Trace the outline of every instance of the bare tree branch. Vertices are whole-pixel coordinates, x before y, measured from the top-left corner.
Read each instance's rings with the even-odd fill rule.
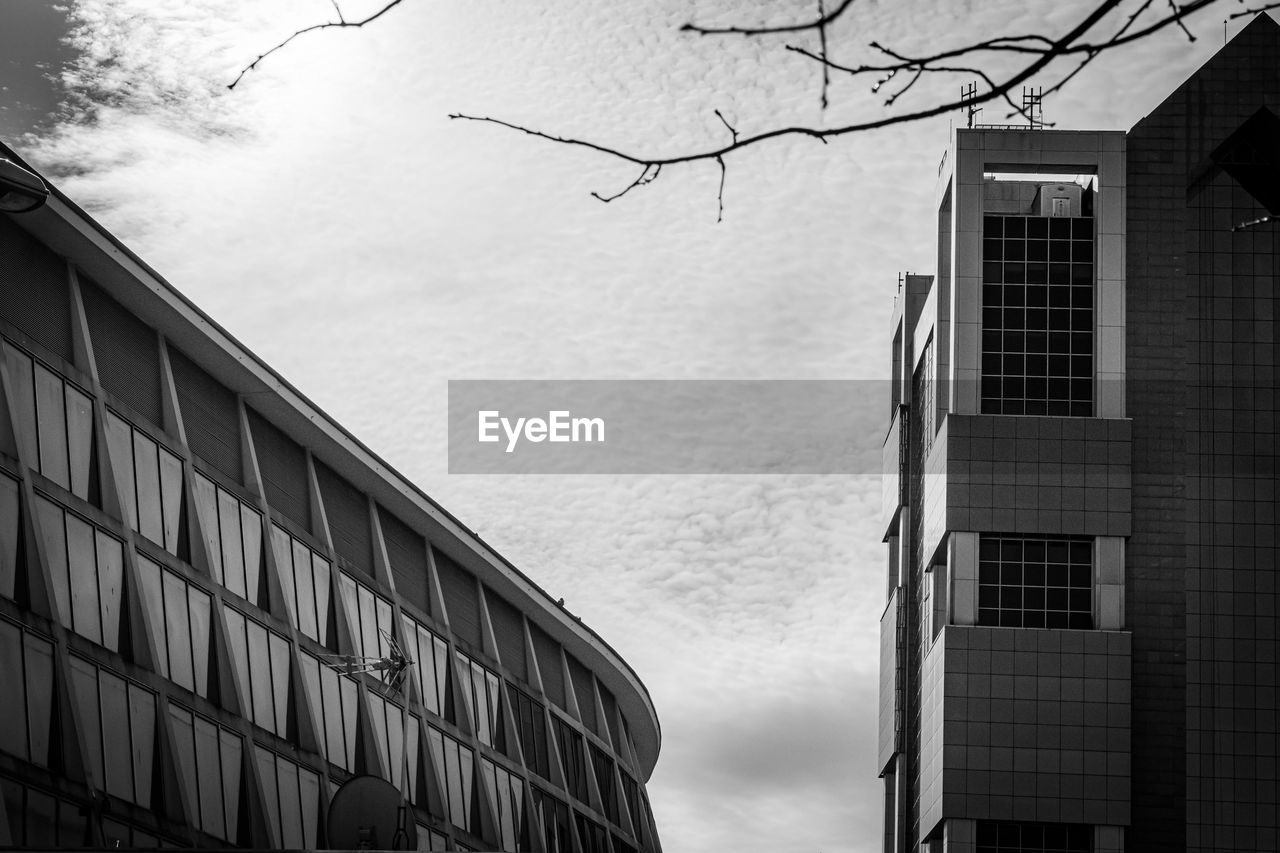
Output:
[[[661,171],[661,165],[649,164],[644,164],[641,173],[632,183],[616,194],[609,196],[605,196],[593,191],[591,195],[602,202],[608,203],[622,197],[635,188],[650,184],[657,179]]]
[[[252,62],[242,69],[234,80],[228,85],[227,89],[234,90],[247,73],[256,69],[257,65],[267,57],[283,48],[295,39],[309,32],[332,28],[360,28],[378,19],[400,4],[404,0],[390,0],[377,10],[362,20],[356,21],[347,21],[344,16],[337,0],[331,0],[339,20],[312,25],[298,30],[273,47],[261,54]]]
[[[816,29],[821,30],[844,14],[852,5],[855,0],[841,0],[840,4],[830,13],[824,13],[820,7],[818,17],[811,21],[777,26],[745,27],[734,26],[726,27],[705,27],[690,23],[683,25],[680,31],[691,32],[701,35],[723,35],[727,34],[749,36],[757,36],[773,34],[801,32]]]

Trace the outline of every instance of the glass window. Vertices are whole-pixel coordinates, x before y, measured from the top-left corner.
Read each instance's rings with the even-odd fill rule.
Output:
[[[86,822],[81,804],[59,798],[34,788],[27,787],[16,781],[0,777],[0,810],[9,814],[10,841],[13,847],[45,848],[86,846]]]
[[[8,476],[0,475],[0,596],[11,599],[15,598],[18,568],[17,561],[17,552],[20,533],[19,520],[19,483]]]
[[[597,783],[597,788],[601,797],[604,813],[612,823],[619,824],[619,818],[615,779],[614,763],[601,749],[594,744],[589,744],[593,772]]]
[[[553,715],[552,720],[559,755],[566,778],[568,791],[580,801],[588,802],[585,761],[583,754],[583,736],[575,731],[562,719]]]
[[[443,798],[448,812],[448,819],[456,826],[467,831],[474,831],[473,788],[473,751],[434,727],[429,727],[428,732],[431,742],[432,756],[437,778],[441,781]]]
[[[0,703],[0,750],[20,757],[33,763],[47,766],[51,718],[53,679],[53,649],[50,643],[5,620],[0,620]]]
[[[502,728],[501,701],[497,676],[459,650],[456,655],[462,672],[461,684],[464,702],[473,730],[482,744],[505,751],[505,739]]]
[[[1092,629],[1092,540],[1084,537],[1018,537],[983,534],[980,538],[979,551],[978,624],[1011,627]]]
[[[520,741],[520,750],[526,767],[545,778],[550,778],[549,757],[547,743],[544,706],[542,704],[508,682],[508,691],[512,701],[516,727]],[[516,758],[515,749],[507,751],[509,757]]]
[[[393,627],[392,610],[390,602],[346,574],[339,574],[339,581],[356,656],[372,658],[382,658],[388,656],[390,648],[387,638],[392,636]]]
[[[71,486],[67,433],[64,386],[59,375],[37,363],[35,367],[35,397],[37,413],[38,459],[40,472],[59,485],[69,490]]]
[[[183,708],[170,703],[169,711],[175,737],[176,758],[186,787],[186,797],[192,824],[206,833],[236,843],[240,802],[243,745],[239,735]]]
[[[255,753],[268,813],[268,825],[272,835],[273,846],[300,849],[314,849],[316,845],[319,809],[320,780],[318,775],[260,746],[254,746]]]
[[[582,846],[582,853],[609,853],[607,834],[603,826],[579,813],[574,813]]]
[[[277,525],[272,525],[271,531],[273,552],[280,575],[285,599],[293,625],[303,634],[330,648],[329,632],[330,614],[330,565],[327,559]]]
[[[1075,824],[1015,822],[979,820],[976,827],[976,847],[977,853],[1055,853],[1089,853],[1093,848],[1093,829],[1090,825]]]
[[[145,689],[73,655],[70,659],[72,694],[76,706],[94,783],[108,793],[133,802],[145,808],[150,807],[155,734],[155,695]]]
[[[230,607],[224,607],[226,627],[244,714],[258,725],[283,737],[289,737],[288,714],[289,662],[289,648],[287,639],[269,630]]]
[[[259,513],[200,472],[196,472],[194,493],[202,534],[214,579],[228,590],[258,606],[267,606],[261,589],[262,519]]]
[[[303,681],[306,689],[322,752],[329,762],[353,772],[355,768],[355,743],[358,688],[356,681],[349,676],[340,674],[332,668],[306,652],[300,652]]]
[[[447,664],[449,651],[445,641],[405,614],[403,621],[406,654],[413,660],[420,696],[426,710],[452,723],[456,722],[454,715]]]
[[[644,821],[643,815],[641,811],[639,787],[638,783],[624,771],[621,775],[623,798],[637,839],[642,837]]]
[[[500,848],[505,851],[515,851],[528,849],[527,824],[524,813],[524,783],[522,779],[487,758],[482,758],[482,768],[496,818]]]
[[[535,786],[532,789],[534,807],[538,814],[543,828],[544,838],[544,847],[547,853],[572,853],[573,849],[572,833],[569,821],[568,805]]]
[[[137,554],[139,576],[156,650],[156,670],[177,684],[207,698],[208,692],[211,596],[142,554]]]
[[[114,474],[121,488],[125,520],[136,532],[179,556],[180,517],[183,497],[181,460],[144,433],[108,409],[106,420],[106,435]]]
[[[123,564],[122,543],[43,496],[37,495],[36,502],[40,529],[48,560],[58,617],[64,626],[114,651],[118,651]]]

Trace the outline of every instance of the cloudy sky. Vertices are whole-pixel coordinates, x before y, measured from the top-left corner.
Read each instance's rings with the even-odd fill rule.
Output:
[[[667,853],[784,850],[837,852],[878,850],[881,800],[874,759],[878,630],[886,573],[876,522],[881,489],[877,476],[465,476],[446,473],[446,392],[449,379],[876,379],[886,375],[888,319],[900,271],[931,271],[934,174],[954,116],[835,142],[790,139],[729,158],[722,223],[716,224],[719,169],[706,164],[666,170],[658,181],[606,206],[590,197],[626,187],[636,170],[594,153],[557,146],[493,126],[448,120],[451,111],[486,115],[644,152],[678,153],[727,139],[716,108],[744,134],[784,123],[834,124],[882,109],[866,82],[833,81],[833,109],[820,112],[817,68],[783,45],[815,46],[807,36],[757,41],[681,34],[683,22],[776,22],[812,11],[812,3],[671,0],[595,3],[573,0],[409,0],[366,29],[310,33],[264,61],[232,92],[225,87],[246,63],[293,31],[333,15],[329,2],[68,0],[65,16],[39,0],[0,3],[0,135],[242,342],[599,631],[641,674],[663,721],[663,751],[648,789]],[[864,0],[831,36],[834,60],[864,62],[872,39],[908,51],[994,33],[1060,32],[1091,3],[1032,0]],[[1128,128],[1223,42],[1222,9],[1199,21],[1195,45],[1172,32],[1108,57],[1045,106],[1046,118],[1065,128]],[[876,446],[888,400],[870,381],[860,393],[859,444]],[[707,440],[732,447],[734,424]],[[936,91],[951,97],[965,80],[952,78]],[[349,2],[348,18],[371,7]]]

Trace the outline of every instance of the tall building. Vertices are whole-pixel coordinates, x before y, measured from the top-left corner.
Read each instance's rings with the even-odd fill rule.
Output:
[[[0,846],[134,848],[162,846],[323,848],[338,840],[329,832],[332,797],[351,778],[379,776],[405,810],[387,822],[338,826],[374,848],[402,847],[415,836],[417,849],[621,853],[661,850],[644,787],[657,759],[661,732],[652,702],[637,675],[604,640],[289,385],[57,190],[38,209],[18,213],[40,182],[0,162],[0,556]]]
[[[1280,212],[1280,26],[1264,15],[1257,18],[1129,133],[980,128],[956,130],[939,172],[937,274],[905,278],[894,319],[892,421],[885,447],[885,537],[889,545],[888,598],[882,621],[879,768],[885,784],[885,851],[1270,851],[1278,848],[1277,556],[1277,365],[1280,360],[1280,225],[1266,218]]]

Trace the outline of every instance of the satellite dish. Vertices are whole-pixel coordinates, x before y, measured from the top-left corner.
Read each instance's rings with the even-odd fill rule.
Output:
[[[396,788],[382,778],[368,775],[360,775],[352,778],[339,787],[330,804],[327,819],[328,847],[332,849],[353,850],[417,850],[416,824],[409,808]]]

